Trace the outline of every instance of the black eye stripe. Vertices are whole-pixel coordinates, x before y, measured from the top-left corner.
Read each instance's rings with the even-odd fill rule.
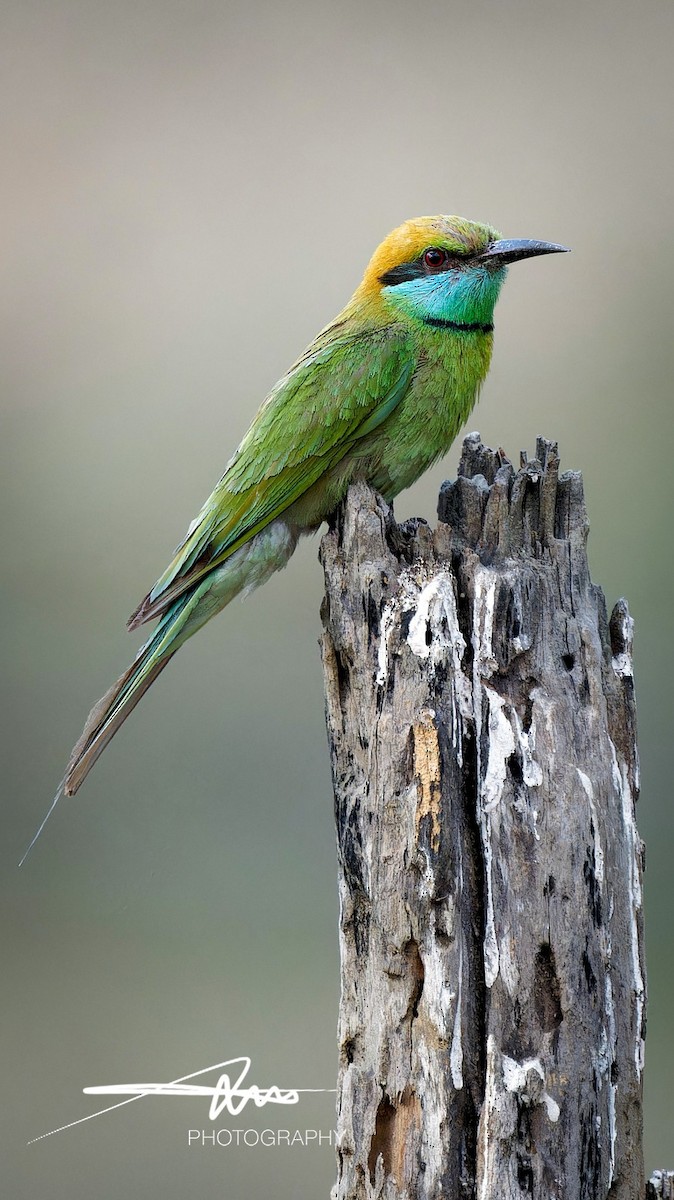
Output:
[[[398,284],[434,274],[440,274],[451,269],[459,269],[470,261],[471,255],[461,255],[457,253],[453,255],[447,252],[448,256],[444,264],[430,272],[424,261],[424,256],[432,247],[427,247],[418,258],[410,262],[401,264],[389,270],[379,277],[379,282],[385,286],[394,286]]]
[[[379,277],[379,282],[386,286],[391,286],[429,275],[422,263],[415,261],[401,264],[387,271]]]

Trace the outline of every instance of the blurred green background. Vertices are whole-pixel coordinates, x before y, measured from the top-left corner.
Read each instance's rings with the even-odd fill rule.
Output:
[[[237,1054],[253,1057],[252,1082],[321,1089],[335,1085],[338,972],[335,852],[319,658],[321,577],[316,540],[304,542],[286,573],[212,623],[181,653],[116,739],[76,799],[62,801],[24,869],[15,866],[47,806],[87,711],[127,663],[139,639],[125,634],[124,620],[157,575],[215,481],[269,386],[351,293],[375,244],[404,217],[441,211],[492,222],[509,237],[545,238],[571,245],[574,254],[515,266],[499,303],[494,367],[469,426],[514,455],[540,433],[559,439],[563,467],[583,470],[591,520],[590,564],[610,603],[625,593],[636,621],[636,663],[643,779],[638,825],[648,845],[646,899],[649,996],[646,1085],[646,1164],[674,1167],[671,1116],[672,1041],[671,566],[673,184],[672,128],[674,8],[667,3],[430,2],[129,2],[4,0],[0,33],[4,181],[1,224],[4,696],[3,972],[3,1192],[12,1198],[147,1197],[327,1196],[335,1172],[332,1149],[187,1149],[187,1128],[209,1125],[197,1101],[144,1101],[26,1148],[26,1140],[99,1108],[80,1088],[94,1083],[170,1079]],[[247,1127],[332,1128],[334,1099],[331,1095],[237,1121]],[[456,472],[459,447],[396,505],[397,514],[433,516],[439,483]]]

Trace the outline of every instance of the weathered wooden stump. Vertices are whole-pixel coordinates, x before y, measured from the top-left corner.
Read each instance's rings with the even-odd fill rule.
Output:
[[[323,654],[338,838],[342,990],[339,1029],[337,1200],[361,1198],[631,1200],[644,1194],[641,1105],[645,1000],[641,900],[642,845],[633,819],[638,781],[631,651],[632,621],[622,600],[608,621],[603,594],[590,580],[586,552],[587,524],[580,474],[559,475],[556,446],[539,438],[535,458],[515,469],[474,434],[466,438],[457,480],[442,487],[437,529],[419,521],[396,525],[390,508],[364,484],[352,488],[321,548],[326,583]]]

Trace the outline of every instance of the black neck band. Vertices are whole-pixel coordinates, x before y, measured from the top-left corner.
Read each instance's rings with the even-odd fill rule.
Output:
[[[463,323],[441,318],[427,317],[423,319],[423,323],[431,327],[449,329],[460,332],[474,332],[489,333],[493,332],[493,324],[487,323]]]

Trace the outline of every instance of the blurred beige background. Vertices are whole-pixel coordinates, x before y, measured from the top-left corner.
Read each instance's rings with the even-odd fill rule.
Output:
[[[638,824],[648,844],[646,903],[650,1003],[646,1082],[646,1164],[674,1166],[672,1122],[671,704],[673,269],[672,62],[674,10],[670,4],[517,2],[318,3],[4,0],[0,23],[3,185],[1,225],[4,574],[4,837],[3,1066],[3,1194],[48,1200],[129,1195],[166,1200],[327,1195],[335,1172],[331,1149],[187,1149],[187,1128],[209,1125],[196,1101],[144,1101],[26,1148],[26,1140],[94,1111],[83,1085],[173,1078],[240,1053],[252,1056],[254,1083],[321,1088],[334,1086],[338,966],[334,840],[318,649],[321,580],[316,539],[303,545],[288,569],[243,605],[237,603],[186,647],[124,728],[77,797],[61,803],[22,872],[15,865],[42,817],[88,709],[127,663],[135,646],[123,624],[201,505],[267,389],[351,293],[375,244],[404,217],[443,210],[491,222],[506,234],[564,241],[574,254],[515,266],[499,303],[494,367],[469,426],[514,454],[541,433],[559,439],[563,466],[583,469],[591,519],[591,564],[610,604],[625,593],[637,622],[636,659],[643,780]],[[331,1095],[238,1121],[246,1127],[332,1128]],[[398,516],[433,516],[439,483],[456,470],[459,449],[396,504]]]

